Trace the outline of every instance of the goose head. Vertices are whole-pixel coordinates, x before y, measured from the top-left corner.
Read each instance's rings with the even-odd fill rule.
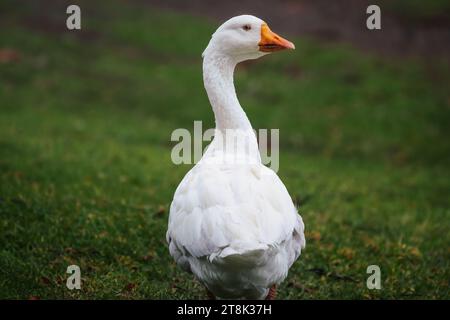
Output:
[[[246,60],[255,59],[272,52],[288,49],[295,49],[294,44],[273,32],[263,20],[251,15],[242,15],[231,18],[220,26],[213,35],[208,45],[203,54],[203,56],[214,53],[218,53],[230,57],[237,63]]]

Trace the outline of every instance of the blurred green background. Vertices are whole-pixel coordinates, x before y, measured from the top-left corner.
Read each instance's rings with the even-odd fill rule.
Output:
[[[164,242],[169,206],[176,187],[190,166],[175,166],[170,159],[171,148],[170,133],[177,128],[193,129],[193,120],[202,120],[204,129],[214,126],[213,115],[202,84],[201,54],[214,30],[225,18],[244,13],[256,14],[267,21],[273,30],[294,41],[298,50],[276,54],[238,66],[235,80],[239,98],[255,128],[280,128],[280,176],[300,208],[306,227],[307,247],[278,292],[281,299],[416,299],[449,299],[450,259],[450,167],[449,25],[447,1],[382,1],[382,31],[365,30],[366,2],[286,1],[261,3],[256,1],[224,2],[213,6],[204,1],[22,1],[4,0],[0,2],[0,298],[43,299],[155,299],[206,298],[201,286],[175,266]],[[82,11],[82,31],[68,31],[65,26],[67,4],[79,4]],[[66,288],[66,267],[72,263],[81,266],[83,289],[71,291]],[[368,290],[366,268],[373,263],[381,267],[382,290]]]

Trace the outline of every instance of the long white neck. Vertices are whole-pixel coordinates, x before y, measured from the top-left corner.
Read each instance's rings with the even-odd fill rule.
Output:
[[[259,164],[261,160],[256,137],[251,125],[237,98],[233,80],[233,75],[235,67],[237,63],[230,57],[208,50],[204,56],[203,67],[203,72],[204,84],[215,116],[216,128],[215,137],[204,156],[207,158],[213,158],[219,155],[230,154],[239,158],[245,158],[244,163],[255,162]]]
[[[210,51],[205,54],[203,62],[203,78],[206,91],[215,115],[216,129],[224,132],[228,129],[252,130],[251,125],[237,98],[233,78],[236,63],[231,57]]]

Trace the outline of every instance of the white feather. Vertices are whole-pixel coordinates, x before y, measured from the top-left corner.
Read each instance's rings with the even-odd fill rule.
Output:
[[[217,45],[213,39],[226,39],[229,35],[235,36],[226,22],[215,34],[204,54],[204,81],[216,118],[217,133],[224,133],[229,128],[240,130],[243,134],[241,139],[247,142],[250,147],[250,152],[244,154],[224,147],[216,136],[201,161],[189,171],[178,186],[171,205],[167,236],[170,253],[175,260],[184,270],[189,271],[215,295],[221,298],[242,298],[259,299],[265,297],[270,287],[283,281],[286,277],[291,266],[298,257],[305,245],[304,224],[294,205],[288,192],[276,173],[261,164],[257,143],[249,122],[236,97],[232,79],[234,67],[242,55],[241,50],[237,59],[222,54],[223,43]],[[244,23],[262,23],[259,19],[249,16],[232,18],[232,26]],[[229,32],[225,35],[220,33]]]

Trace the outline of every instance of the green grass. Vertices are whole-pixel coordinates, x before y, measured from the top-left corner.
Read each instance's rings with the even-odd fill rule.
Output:
[[[169,255],[165,240],[168,207],[177,184],[190,167],[172,165],[170,133],[178,127],[193,129],[193,120],[204,120],[204,129],[213,126],[213,116],[202,85],[200,55],[216,25],[189,16],[115,2],[101,7],[83,1],[83,32],[64,32],[65,11],[45,13],[56,27],[50,30],[27,24],[36,4],[28,0],[20,6],[9,0],[1,3],[0,36],[1,46],[16,49],[22,57],[19,61],[0,65],[0,298],[77,298],[161,299],[205,298],[203,290],[190,276],[177,269]],[[450,111],[448,89],[450,77],[447,63],[381,58],[364,55],[349,47],[321,44],[309,39],[295,39],[296,52],[276,54],[239,67],[236,76],[237,93],[255,128],[280,128],[280,175],[294,199],[301,203],[300,211],[306,224],[307,247],[280,289],[279,299],[369,298],[449,298],[450,260],[450,170],[448,164],[450,153]],[[67,267],[70,263],[80,265],[82,273],[82,291],[69,291],[65,285]],[[369,291],[366,287],[366,267],[372,264],[380,265],[382,273],[382,290]]]

